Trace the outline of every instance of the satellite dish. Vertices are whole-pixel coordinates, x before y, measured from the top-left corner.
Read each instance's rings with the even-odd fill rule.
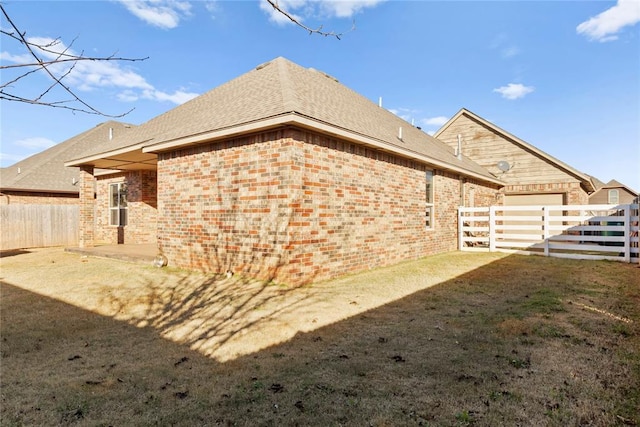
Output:
[[[509,171],[511,167],[509,163],[506,161],[502,160],[497,163],[497,168],[503,172],[505,172]]]

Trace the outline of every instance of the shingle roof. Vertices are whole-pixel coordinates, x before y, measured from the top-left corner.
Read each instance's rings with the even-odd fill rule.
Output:
[[[604,189],[621,188],[623,188],[633,195],[638,194],[636,191],[614,179],[613,179],[601,187]]]
[[[590,176],[592,182],[595,189],[597,190],[601,188],[606,184],[597,178],[593,176]]]
[[[198,137],[205,141],[207,133],[244,126],[269,119],[293,114],[297,117],[308,119],[314,123],[344,130],[352,134],[377,141],[388,146],[419,157],[433,160],[438,165],[449,165],[455,170],[467,171],[495,182],[500,182],[485,169],[467,158],[458,159],[451,148],[345,86],[332,77],[314,69],[302,67],[280,56],[196,98],[148,121],[124,136],[116,139],[109,144],[98,145],[81,157],[87,158],[127,147],[145,147],[144,151],[152,151],[153,146],[187,138],[199,142]],[[402,127],[402,139],[397,138]]]
[[[77,193],[79,189],[73,183],[78,180],[78,167],[65,167],[64,162],[71,158],[76,157],[98,145],[109,141],[110,128],[114,135],[122,134],[133,125],[112,121],[108,121],[58,144],[48,149],[27,158],[11,166],[0,169],[0,188],[6,190],[10,189],[15,190],[52,192]]]

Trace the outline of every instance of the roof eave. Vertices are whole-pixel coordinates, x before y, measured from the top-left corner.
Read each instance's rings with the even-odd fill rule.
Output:
[[[92,165],[96,160],[102,159],[106,157],[129,153],[129,152],[139,150],[143,148],[145,142],[139,143],[124,147],[118,149],[83,157],[77,159],[73,159],[64,163],[64,166],[68,167],[88,165]]]
[[[402,147],[330,124],[293,112],[276,116],[223,129],[215,130],[199,134],[151,144],[143,147],[142,151],[148,153],[156,153],[199,143],[210,142],[251,132],[256,132],[288,125],[295,125],[312,130],[318,131],[405,157],[417,160],[439,168],[498,185],[503,186],[504,182],[498,179],[480,174],[455,165],[444,162]]]
[[[78,191],[68,190],[48,189],[38,188],[28,188],[6,187],[0,187],[0,192],[5,191],[23,192],[44,193],[51,193],[74,194],[79,194],[79,189]]]

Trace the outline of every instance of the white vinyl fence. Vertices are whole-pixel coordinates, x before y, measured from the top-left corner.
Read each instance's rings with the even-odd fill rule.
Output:
[[[0,250],[9,250],[25,248],[56,246],[73,246],[78,244],[79,207],[75,205],[44,205],[13,204],[0,206]]]
[[[465,251],[495,251],[530,254],[579,259],[604,259],[628,262],[639,262],[639,218],[638,205],[572,205],[550,206],[499,206],[476,208],[459,207],[459,249]]]

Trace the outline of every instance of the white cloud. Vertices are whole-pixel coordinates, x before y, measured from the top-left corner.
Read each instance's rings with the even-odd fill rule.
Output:
[[[0,163],[5,167],[9,165],[11,165],[20,161],[26,158],[29,154],[21,154],[19,155],[0,152]]]
[[[117,0],[126,7],[127,10],[140,19],[149,24],[164,29],[171,29],[177,27],[182,19],[191,15],[191,3],[187,1],[171,0]]]
[[[50,147],[56,144],[55,142],[47,138],[41,137],[30,137],[32,138],[27,138],[16,141],[12,144],[21,147],[39,151]]]
[[[349,18],[366,8],[374,7],[383,1],[381,0],[358,0],[354,1],[346,0],[326,0],[324,1],[319,1],[322,8],[327,14],[329,16],[334,16],[340,18]]]
[[[395,109],[391,108],[387,110],[389,111],[402,119],[413,124],[415,117],[415,115],[420,112],[419,111],[414,109],[400,107],[400,108]]]
[[[139,94],[131,90],[126,90],[116,95],[118,100],[125,102],[134,102],[136,101],[140,98]]]
[[[501,94],[503,98],[513,100],[521,98],[528,94],[534,92],[535,88],[531,86],[525,86],[521,84],[509,83],[508,85],[493,89],[493,91]]]
[[[286,25],[287,23],[291,23],[290,19],[275,9],[265,0],[260,0],[259,7],[268,14],[270,21],[279,25]],[[303,18],[293,12],[295,9],[303,7],[307,2],[307,0],[278,0],[277,5],[282,9],[288,13],[295,19],[300,22],[302,22]]]
[[[278,0],[277,3],[280,8],[288,13],[298,21],[302,23],[305,18],[313,17],[318,18],[350,18],[364,9],[374,7],[386,0],[285,0]],[[260,0],[260,8],[268,14],[271,21],[280,25],[291,23],[290,19],[274,9],[266,0]]]
[[[50,65],[48,69],[57,76],[65,76],[63,82],[74,89],[82,91],[92,91],[104,88],[124,89],[116,96],[120,101],[129,102],[136,101],[141,98],[164,102],[168,101],[176,104],[180,104],[193,98],[199,94],[187,92],[182,89],[176,91],[172,94],[164,92],[154,87],[141,75],[123,66],[121,62],[113,61],[77,61],[71,70],[73,63],[59,63]],[[45,60],[52,60],[57,57],[56,52],[65,52],[71,55],[77,54],[61,42],[50,38],[32,37],[28,41],[46,47],[51,52],[37,50],[38,54]],[[2,59],[11,62],[20,63],[23,58],[19,55],[13,55],[2,53]]]
[[[443,116],[439,116],[435,117],[422,119],[422,123],[429,126],[441,126],[445,124],[449,119],[447,117]]]
[[[493,40],[490,45],[490,49],[497,50],[500,52],[501,57],[507,59],[515,56],[521,53],[521,49],[517,46],[511,42],[509,36],[505,33],[499,33]]]
[[[501,56],[504,58],[509,58],[513,57],[517,55],[521,52],[519,48],[515,46],[511,46],[501,49]]]
[[[588,37],[590,40],[604,42],[616,40],[618,38],[617,33],[627,26],[632,26],[640,22],[640,2],[637,0],[619,0],[616,5],[580,24],[576,28],[577,33]]]
[[[219,10],[219,8],[217,0],[203,0],[205,8],[211,15],[211,17],[215,19],[215,15]]]
[[[143,91],[142,96],[143,98],[152,100],[161,101],[168,101],[172,102],[176,104],[181,104],[186,102],[200,95],[196,93],[186,92],[180,90],[176,91],[172,94],[166,93],[155,89],[153,90],[147,90]]]
[[[33,57],[28,54],[16,55],[14,55],[8,52],[2,51],[4,52],[0,52],[0,60],[10,62],[17,63],[21,63],[21,64],[34,62],[34,61]]]

